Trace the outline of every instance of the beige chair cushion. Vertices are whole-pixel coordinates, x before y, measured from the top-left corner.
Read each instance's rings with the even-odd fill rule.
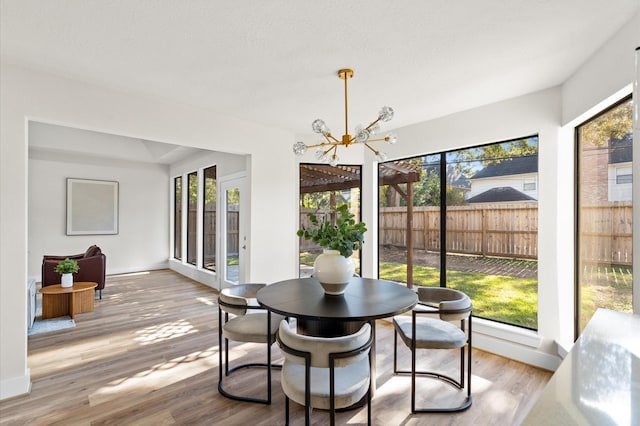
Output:
[[[233,317],[227,322],[223,324],[222,329],[223,336],[230,340],[241,342],[267,343],[267,312],[263,311],[257,311],[254,313]],[[271,313],[271,343],[275,342],[276,334],[280,323],[284,318],[283,316]]]
[[[356,333],[352,335],[332,338],[317,337],[300,335],[294,332],[286,321],[281,321],[279,332],[280,340],[289,347],[311,353],[311,406],[320,409],[330,409],[330,383],[329,354],[357,349],[368,342],[371,332],[371,326],[367,323]],[[341,408],[348,407],[361,400],[366,394],[369,388],[370,368],[368,355],[369,349],[362,353],[345,358],[336,359],[335,378],[335,408]],[[301,405],[305,405],[305,362],[303,358],[284,352],[285,360],[282,368],[281,381],[283,390],[290,399]]]
[[[350,406],[361,400],[369,389],[369,361],[366,357],[355,364],[335,369],[335,408],[342,408]],[[305,406],[305,366],[285,360],[281,375],[281,381],[283,390],[290,399],[301,405]],[[330,409],[329,387],[329,369],[311,367],[311,406],[320,409]]]
[[[461,348],[466,344],[467,338],[465,333],[458,327],[448,322],[436,319],[417,316],[416,321],[416,347],[420,349],[448,349]],[[412,316],[396,316],[393,320],[394,325],[404,343],[410,348],[412,345]]]
[[[298,350],[311,353],[311,367],[329,368],[329,353],[335,353],[346,352],[362,346],[368,342],[371,331],[371,326],[366,324],[356,333],[346,336],[327,338],[301,335],[292,330],[287,321],[280,322],[280,339],[285,345]],[[368,351],[364,351],[363,353],[345,358],[339,358],[335,360],[335,366],[340,367],[355,363],[362,359],[368,359]],[[286,354],[286,358],[292,362],[304,365],[304,358],[295,356],[290,354]]]
[[[472,303],[468,296],[464,293],[455,289],[438,287],[428,287],[422,286],[417,288],[417,294],[420,302],[428,304],[436,305],[440,312],[440,319],[446,321],[461,320],[469,317],[472,307]],[[462,311],[460,312],[450,312],[452,311]]]
[[[221,290],[218,301],[237,306],[225,306],[221,304],[220,307],[223,311],[236,315],[243,315],[248,312],[255,312],[258,310],[252,309],[246,309],[245,306],[259,306],[256,299],[257,292],[267,285],[262,283],[251,283],[247,284],[240,284]]]

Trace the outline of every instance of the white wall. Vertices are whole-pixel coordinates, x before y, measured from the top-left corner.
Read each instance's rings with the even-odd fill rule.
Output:
[[[168,227],[168,199],[166,188],[167,172],[166,168],[141,164],[134,168],[81,164],[73,162],[50,161],[31,158],[29,162],[29,181],[28,276],[40,282],[42,257],[46,254],[62,255],[81,253],[92,244],[98,245],[107,257],[107,274],[113,274],[167,267],[168,234],[161,231]],[[119,181],[119,233],[115,235],[66,235],[66,177]]]
[[[618,91],[630,85],[634,80],[634,51],[640,44],[640,13],[638,13],[605,44],[562,85],[562,125],[584,120],[591,114],[591,109]]]
[[[125,94],[8,64],[2,63],[0,71],[0,189],[0,377],[0,400],[24,393],[30,390],[30,374],[26,361],[27,348],[26,321],[11,321],[15,318],[26,318],[28,200],[28,121],[36,121],[130,137],[240,154],[250,153],[258,160],[250,161],[251,205],[269,205],[271,216],[266,226],[259,208],[251,210],[252,234],[250,279],[268,282],[292,276],[298,266],[294,263],[297,239],[295,235],[297,204],[296,162],[291,153],[291,146],[295,141],[292,133],[247,122],[213,112],[159,100]],[[168,225],[159,230],[167,239]],[[169,183],[165,181],[163,198],[167,196]]]

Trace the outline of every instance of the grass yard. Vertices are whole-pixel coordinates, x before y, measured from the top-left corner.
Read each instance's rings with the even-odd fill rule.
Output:
[[[632,283],[633,273],[630,267],[606,265],[585,265],[582,270],[582,275],[581,279],[582,283],[580,290],[581,294],[580,299],[581,304],[580,319],[580,324],[582,330],[598,308],[604,308],[614,310],[620,312],[632,313]]]
[[[509,276],[483,274],[475,272],[466,272],[449,270],[447,274],[449,286],[464,292],[470,297],[474,306],[474,315],[480,317],[530,328],[537,329],[537,307],[538,299],[536,278],[521,278]],[[439,269],[426,266],[414,265],[413,277],[415,285],[435,286],[439,285]],[[406,263],[380,262],[380,278],[392,281],[406,282]],[[304,252],[300,254],[300,264],[311,266],[319,253]]]
[[[447,271],[447,281],[450,287],[466,293],[471,299],[474,307],[473,312],[475,316],[481,317],[535,329],[537,329],[537,279],[484,274],[473,272]],[[439,269],[431,267],[414,265],[413,275],[414,285],[439,286]],[[380,262],[380,278],[404,283],[406,275],[406,264]]]
[[[447,282],[450,287],[465,292],[472,300],[474,307],[474,315],[480,317],[534,329],[537,329],[537,307],[538,299],[537,262],[533,261],[493,258],[464,257],[458,256],[457,260],[447,264],[469,269],[482,269],[486,272],[447,270]],[[580,324],[583,328],[598,308],[605,308],[621,312],[632,312],[632,268],[607,265],[585,265],[582,272]],[[380,278],[404,283],[406,279],[406,264],[399,259],[386,257],[380,264]],[[439,268],[414,264],[413,277],[414,285],[435,286],[439,285]],[[312,267],[315,259],[319,253],[300,253],[300,264]],[[501,270],[501,274],[486,273]],[[354,259],[357,265],[360,259]],[[482,265],[490,266],[483,269]]]

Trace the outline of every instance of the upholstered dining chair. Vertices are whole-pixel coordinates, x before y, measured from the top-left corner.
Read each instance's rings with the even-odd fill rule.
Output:
[[[411,312],[411,316],[405,315],[396,316],[393,320],[394,328],[394,374],[411,374],[411,413],[425,413],[432,412],[441,413],[462,411],[468,409],[472,403],[471,391],[472,315],[472,304],[468,296],[462,292],[454,289],[437,287],[417,287],[419,303]],[[465,390],[465,347],[467,352],[466,379],[466,396],[460,404],[452,407],[442,407],[416,408],[416,376],[438,379],[456,388],[457,393]],[[460,375],[458,380],[438,372],[417,370],[416,365],[417,351],[423,349],[460,349]],[[411,370],[398,370],[397,363],[398,334],[411,352]],[[459,321],[459,326],[453,324]]]
[[[221,290],[218,298],[219,314],[219,374],[218,389],[220,394],[231,399],[248,402],[271,404],[272,395],[271,384],[271,378],[272,368],[278,368],[282,367],[271,363],[271,346],[275,341],[279,324],[283,316],[271,313],[258,305],[255,299],[257,292],[267,284],[250,283],[237,285]],[[224,378],[240,370],[254,367],[267,369],[266,389],[268,397],[264,398],[237,395],[225,389],[224,384]],[[261,343],[266,345],[266,363],[245,363],[230,368],[229,349],[229,341],[249,343]]]
[[[335,415],[336,409],[349,407],[367,397],[367,423],[371,425],[371,365],[372,361],[371,350],[373,339],[372,326],[366,322],[357,333],[338,337],[316,337],[297,334],[284,319],[280,324],[277,341],[285,357],[282,369],[281,380],[282,388],[285,395],[285,424],[289,425],[289,411],[290,399],[305,407],[305,424],[310,425],[312,408],[330,410],[330,424],[335,426]]]

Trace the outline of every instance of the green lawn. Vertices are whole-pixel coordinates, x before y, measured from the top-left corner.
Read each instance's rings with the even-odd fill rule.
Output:
[[[470,272],[448,271],[447,278],[450,287],[465,292],[472,299],[475,316],[486,318],[530,328],[537,329],[537,278],[518,278],[507,276],[489,275]],[[439,269],[425,266],[414,266],[413,276],[415,285],[427,285],[435,286],[439,285]],[[386,262],[380,262],[380,278],[400,282],[405,282],[406,272],[406,264]],[[300,264],[312,266],[317,254],[307,253],[300,254]]]
[[[474,307],[474,315],[511,324],[537,329],[537,314],[538,292],[536,278],[525,278],[448,270],[447,275],[448,286],[465,292],[472,300]],[[632,269],[627,267],[595,266],[591,265],[583,270],[581,293],[581,325],[585,325],[598,307],[624,312],[632,312]],[[439,286],[439,268],[414,265],[413,277],[414,285]],[[380,262],[380,278],[405,283],[406,271],[406,264],[389,262]],[[300,263],[311,266],[319,253],[300,253]]]
[[[530,328],[537,329],[537,279],[483,274],[470,272],[447,271],[447,280],[449,287],[465,292],[471,299],[474,307],[473,311],[475,316],[486,318]],[[439,269],[435,268],[414,265],[413,278],[415,285],[439,286]],[[406,264],[383,262],[380,265],[380,278],[404,283],[406,275]]]
[[[625,267],[606,265],[585,265],[582,272],[580,326],[582,330],[598,308],[604,308],[614,310],[620,312],[632,312],[632,279],[633,275],[631,267]]]

